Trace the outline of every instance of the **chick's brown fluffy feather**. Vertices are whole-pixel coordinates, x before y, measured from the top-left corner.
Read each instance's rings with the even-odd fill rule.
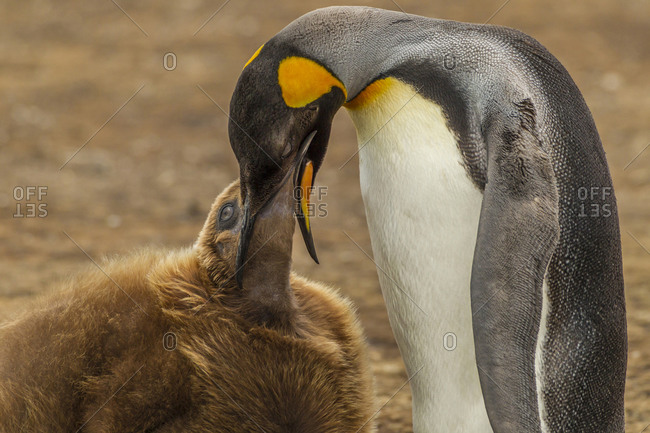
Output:
[[[64,289],[44,299],[28,313],[0,326],[0,432],[223,432],[312,433],[372,431],[373,398],[372,384],[362,333],[350,303],[329,288],[291,273],[290,283],[296,306],[289,326],[271,326],[255,321],[255,305],[237,288],[232,275],[238,233],[234,231],[217,232],[214,222],[222,202],[236,198],[239,188],[235,182],[217,200],[194,248],[168,252],[150,250],[101,264],[103,271],[93,269],[75,278]]]

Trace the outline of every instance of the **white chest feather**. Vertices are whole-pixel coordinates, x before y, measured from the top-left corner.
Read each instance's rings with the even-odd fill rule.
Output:
[[[472,183],[462,164],[462,159],[455,136],[448,128],[441,108],[417,94],[412,87],[390,78],[369,102],[348,110],[357,129],[359,145],[361,186],[375,259],[380,268],[378,272],[391,323],[409,373],[412,378],[414,428],[416,432],[491,432],[481,394],[474,352],[470,300],[470,277],[483,193]]]

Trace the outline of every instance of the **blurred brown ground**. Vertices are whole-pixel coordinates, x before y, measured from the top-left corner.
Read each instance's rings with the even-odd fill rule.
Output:
[[[200,85],[225,111],[242,66],[259,46],[296,17],[329,3],[317,0],[272,2],[257,0],[231,0],[199,32],[192,36],[221,5],[222,1],[190,0],[184,2],[117,0],[148,37],[111,1],[92,2],[25,0],[0,4],[0,321],[27,306],[32,297],[56,286],[56,282],[90,265],[87,257],[64,235],[64,230],[93,257],[127,253],[141,246],[176,247],[191,245],[216,194],[239,174],[227,140],[227,116],[196,87]],[[650,142],[648,123],[650,116],[650,4],[647,0],[571,2],[510,0],[490,21],[520,29],[541,41],[567,68],[583,92],[595,118],[607,152],[620,207],[629,325],[629,366],[626,407],[628,432],[641,432],[650,422],[650,265],[650,148],[625,168]],[[295,268],[302,273],[339,287],[356,302],[370,343],[380,405],[388,401],[378,417],[381,432],[411,432],[409,390],[404,369],[389,326],[373,263],[343,234],[345,230],[366,252],[371,250],[359,188],[356,158],[342,170],[338,169],[356,149],[356,136],[351,122],[343,109],[336,118],[328,156],[317,181],[327,188],[327,216],[314,221],[316,241],[322,265],[312,264],[299,238],[295,238]],[[407,12],[434,17],[483,23],[502,6],[504,0],[471,0],[419,2],[399,0],[399,5]],[[47,218],[15,218],[14,186],[47,186]],[[142,90],[62,169],[61,165],[143,84]],[[353,4],[398,9],[392,1],[349,1]],[[168,51],[177,56],[177,69],[168,72],[161,61]]]

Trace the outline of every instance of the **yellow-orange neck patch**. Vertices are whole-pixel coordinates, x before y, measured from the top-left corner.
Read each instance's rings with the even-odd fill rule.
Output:
[[[392,77],[386,77],[375,81],[370,84],[355,97],[350,101],[344,104],[345,108],[352,110],[360,109],[370,104],[390,89],[395,83],[396,79]]]
[[[261,45],[257,50],[252,56],[246,63],[242,69],[245,69],[259,54],[264,46],[265,45]]]
[[[333,87],[337,87],[341,89],[347,99],[347,91],[343,83],[328,71],[323,66],[312,60],[302,57],[293,56],[288,57],[281,61],[278,70],[278,82],[281,88],[283,100],[289,107],[296,108],[303,107],[330,92]]]

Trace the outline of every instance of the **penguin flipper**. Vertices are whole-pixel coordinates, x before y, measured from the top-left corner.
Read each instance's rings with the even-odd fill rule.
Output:
[[[544,276],[559,237],[558,208],[558,196],[552,162],[537,135],[536,110],[530,99],[525,99],[511,107],[515,114],[509,113],[490,125],[486,133],[488,153],[487,183],[485,187],[471,277],[471,299],[474,340],[479,377],[489,419],[495,433],[512,432],[541,432],[535,369],[535,356],[542,308]]]

